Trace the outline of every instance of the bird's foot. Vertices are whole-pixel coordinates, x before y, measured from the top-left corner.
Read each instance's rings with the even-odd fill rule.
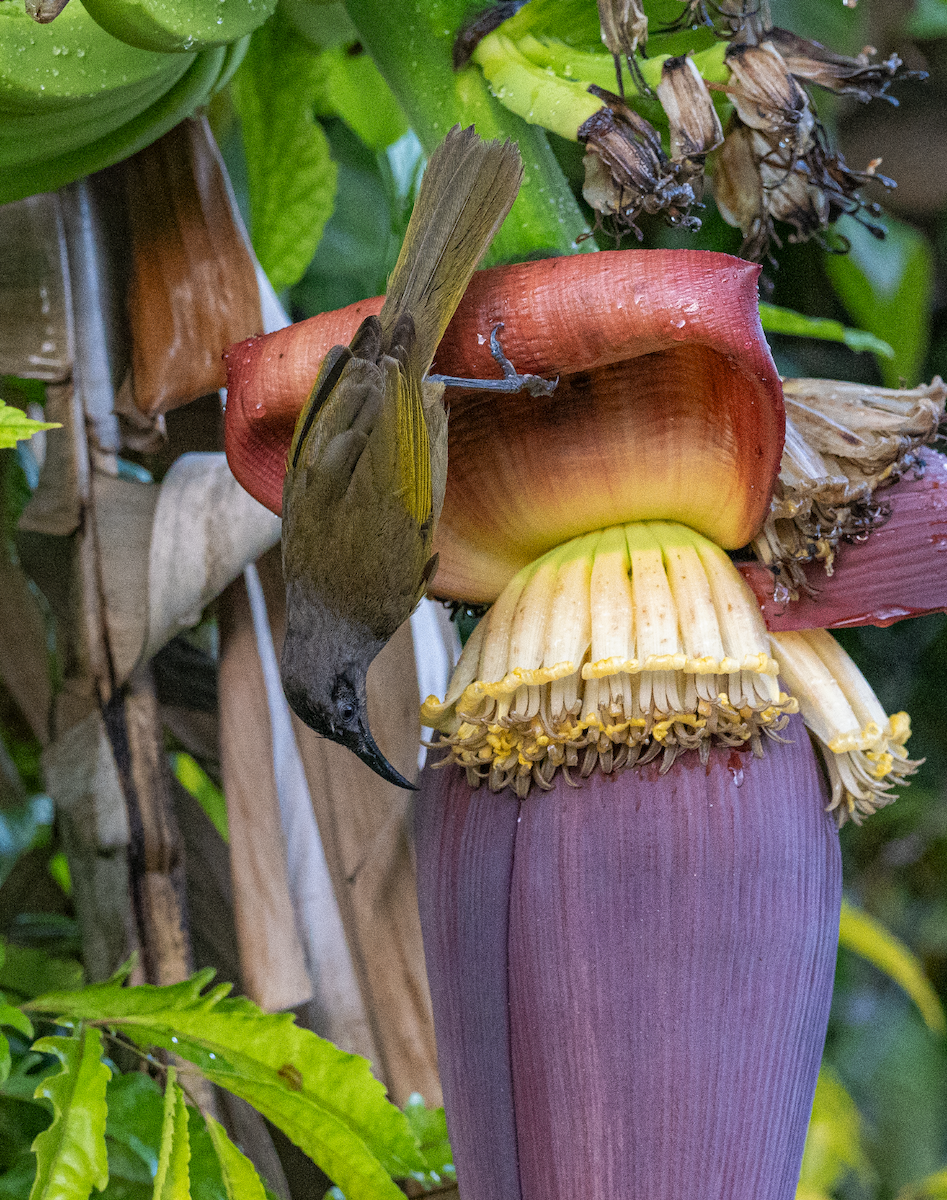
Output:
[[[501,322],[492,330],[490,338],[491,355],[503,371],[503,378],[499,380],[481,380],[435,374],[426,376],[430,381],[442,383],[446,386],[510,393],[525,391],[532,396],[547,396],[555,392],[559,379],[549,380],[530,373],[518,373],[502,351],[498,335],[504,327]]]

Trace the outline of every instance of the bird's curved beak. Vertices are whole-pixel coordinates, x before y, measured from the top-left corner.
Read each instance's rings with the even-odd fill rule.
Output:
[[[366,724],[363,729],[358,745],[351,747],[356,755],[381,778],[394,785],[405,789],[414,791],[418,790],[416,785],[405,778],[391,765],[381,752]]]

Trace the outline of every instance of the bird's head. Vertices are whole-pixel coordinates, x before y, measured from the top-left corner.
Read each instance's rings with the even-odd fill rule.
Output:
[[[370,730],[367,708],[366,679],[368,667],[379,647],[362,643],[348,651],[349,640],[340,629],[333,638],[315,637],[311,629],[296,635],[291,621],[284,644],[281,665],[281,678],[288,703],[295,714],[308,726],[323,736],[348,748],[380,777],[399,787],[415,790],[415,785],[400,774],[382,754]]]

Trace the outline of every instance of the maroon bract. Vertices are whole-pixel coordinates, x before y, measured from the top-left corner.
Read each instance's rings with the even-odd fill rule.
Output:
[[[771,746],[764,758],[714,750],[706,767],[692,754],[662,776],[654,765],[610,779],[596,774],[574,789],[561,780],[551,792],[519,801],[509,792],[472,791],[457,768],[425,772],[416,812],[419,896],[450,1133],[462,1196],[485,1200],[646,1197],[650,1200],[792,1200],[828,1018],[837,940],[841,876],[837,833],[823,809],[827,794],[801,720],[792,720],[787,745]]]

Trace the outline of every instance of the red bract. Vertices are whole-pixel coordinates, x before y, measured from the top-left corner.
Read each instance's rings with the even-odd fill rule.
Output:
[[[652,515],[681,518],[729,549],[746,543],[762,522],[779,466],[784,418],[780,384],[759,323],[756,298],[757,267],[726,255],[700,252],[631,250],[540,261],[477,273],[438,351],[434,369],[442,373],[486,379],[500,376],[489,352],[489,333],[501,323],[503,349],[519,371],[561,377],[560,391],[547,402],[521,395],[497,400],[482,393],[453,390],[446,397],[451,410],[448,490],[434,545],[441,558],[434,593],[460,600],[492,600],[521,566],[578,532],[636,516],[645,500],[658,508]],[[232,470],[243,486],[275,512],[280,512],[286,453],[295,421],[328,348],[350,339],[362,318],[382,306],[376,298],[243,343],[228,351],[227,451]]]

